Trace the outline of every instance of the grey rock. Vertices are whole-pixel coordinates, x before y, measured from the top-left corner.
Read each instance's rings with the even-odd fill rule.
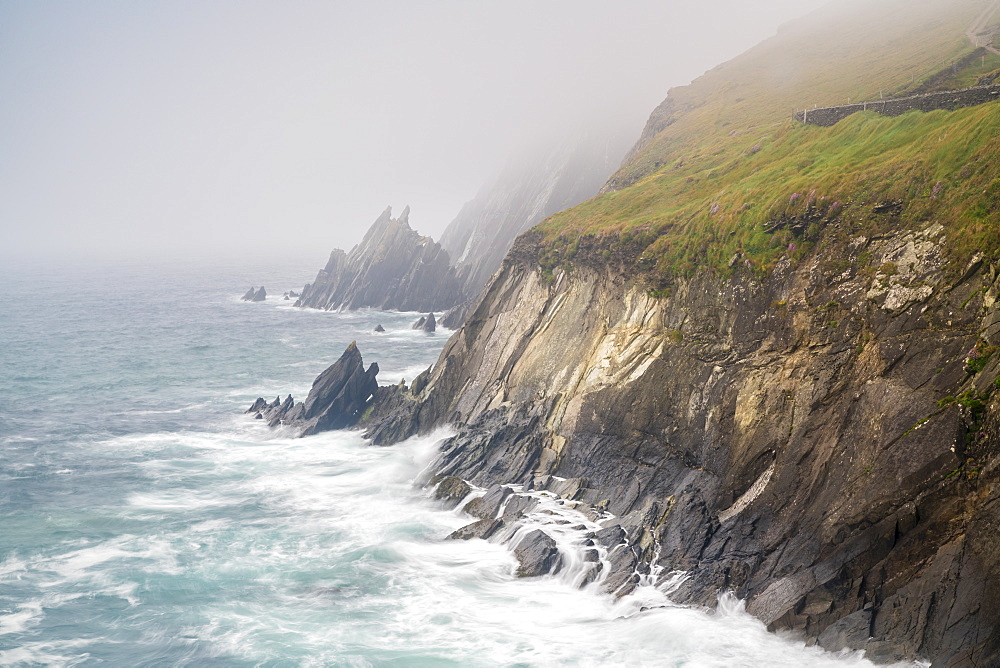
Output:
[[[529,532],[515,545],[513,552],[519,563],[516,573],[516,577],[531,577],[558,572],[561,566],[561,560],[555,540],[539,528]]]
[[[377,382],[378,364],[372,363],[366,371],[356,342],[352,342],[337,361],[317,377],[305,401],[297,404],[289,394],[283,402],[279,396],[269,404],[262,398],[258,398],[246,412],[255,412],[259,418],[267,419],[269,426],[288,425],[298,429],[300,435],[309,435],[323,431],[351,427],[358,423],[366,410],[373,404],[373,399],[379,388]]]
[[[515,519],[526,514],[539,505],[538,499],[528,496],[520,495],[516,495],[509,499],[503,509],[503,518]]]
[[[446,506],[452,508],[456,506],[471,492],[471,488],[469,484],[460,478],[453,476],[447,476],[440,481],[434,491],[434,498],[444,502]]]
[[[382,325],[381,324],[377,324],[373,331],[377,333],[383,333],[386,331]]]
[[[463,299],[460,282],[445,250],[430,238],[422,236],[408,226],[409,207],[397,218],[391,218],[391,208],[387,208],[372,225],[360,243],[347,253],[339,249],[333,251],[326,265],[312,282],[304,287],[295,305],[330,310],[350,310],[367,307],[385,310],[416,311],[449,308]]]
[[[496,518],[503,503],[513,492],[509,487],[498,485],[493,485],[484,496],[473,499],[463,507],[463,511],[471,515],[482,518]]]
[[[468,540],[473,538],[488,539],[506,525],[503,519],[482,519],[463,527],[451,533],[447,539],[460,540]]]
[[[425,332],[432,333],[436,330],[436,323],[434,314],[431,311],[426,318],[420,328]]]

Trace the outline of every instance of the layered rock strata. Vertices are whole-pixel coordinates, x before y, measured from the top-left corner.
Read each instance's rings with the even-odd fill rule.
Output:
[[[323,431],[352,427],[360,421],[379,389],[376,378],[379,370],[377,363],[372,363],[366,370],[356,343],[352,342],[339,359],[316,378],[305,401],[296,405],[291,394],[282,402],[279,397],[269,404],[262,398],[258,398],[246,412],[258,419],[265,419],[270,426],[287,425],[303,436]]]
[[[362,241],[348,253],[338,249],[333,251],[325,268],[320,271],[313,283],[305,285],[295,305],[330,310],[350,310],[367,307],[385,310],[426,311],[447,309],[464,300],[461,285],[446,251],[429,237],[423,237],[408,226],[409,207],[397,218],[391,218],[391,208],[387,208],[368,230]]]
[[[381,444],[451,422],[459,433],[444,443],[435,473],[485,487],[515,484],[529,490],[548,490],[595,512],[614,515],[606,527],[625,536],[604,587],[624,595],[648,572],[688,574],[674,596],[677,601],[711,606],[723,590],[747,599],[747,610],[775,629],[795,629],[830,649],[863,648],[876,662],[928,657],[938,666],[1000,665],[1000,410],[998,404],[1000,321],[998,269],[977,259],[957,274],[945,271],[943,227],[932,227],[870,238],[831,228],[820,251],[798,265],[783,259],[767,278],[737,272],[731,279],[705,274],[677,283],[670,297],[656,298],[597,253],[578,256],[572,273],[557,272],[554,282],[539,269],[531,234],[521,238],[419,390],[399,391],[367,433]],[[501,518],[486,512],[468,534],[493,535]]]

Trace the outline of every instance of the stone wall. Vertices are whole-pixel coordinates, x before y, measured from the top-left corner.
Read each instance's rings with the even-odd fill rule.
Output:
[[[829,107],[805,110],[795,113],[795,119],[807,123],[822,126],[831,126],[851,114],[862,111],[871,111],[888,116],[897,116],[911,110],[930,111],[938,109],[952,110],[963,107],[978,105],[998,99],[1000,95],[1000,85],[988,85],[953,91],[948,91]]]

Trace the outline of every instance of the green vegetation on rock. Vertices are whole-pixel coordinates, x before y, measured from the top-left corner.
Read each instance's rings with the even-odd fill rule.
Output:
[[[953,2],[888,3],[858,31],[858,24],[843,25],[842,10],[829,9],[785,27],[778,35],[731,62],[721,65],[686,87],[674,90],[653,116],[639,150],[610,182],[615,189],[543,221],[532,236],[541,266],[548,272],[580,262],[618,260],[634,266],[660,292],[673,280],[707,267],[724,274],[738,269],[766,273],[785,255],[794,262],[810,252],[830,228],[841,234],[873,235],[892,229],[925,227],[930,221],[943,224],[948,241],[947,252],[957,268],[974,252],[1000,250],[1000,173],[994,159],[1000,152],[1000,104],[992,103],[953,111],[911,112],[894,119],[860,112],[828,128],[804,125],[791,119],[793,109],[871,99],[907,91],[927,80],[954,82],[992,66],[977,57],[964,68],[952,67],[976,52],[963,32],[988,3],[983,0]]]

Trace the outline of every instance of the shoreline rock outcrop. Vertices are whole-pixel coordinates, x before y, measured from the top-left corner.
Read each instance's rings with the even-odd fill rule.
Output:
[[[305,401],[296,405],[291,394],[282,402],[279,397],[269,404],[262,397],[257,399],[246,412],[255,414],[255,418],[266,419],[269,426],[286,425],[298,430],[300,437],[330,430],[352,427],[360,421],[379,389],[376,378],[379,370],[377,363],[372,363],[366,370],[356,342],[352,342],[338,360],[317,377]]]
[[[252,287],[242,296],[242,301],[260,302],[265,301],[267,294],[263,285],[258,290]]]
[[[368,307],[384,310],[425,311],[447,309],[462,301],[463,297],[460,283],[446,251],[429,237],[422,236],[408,226],[409,206],[396,218],[391,217],[391,207],[387,207],[366,233],[362,241],[348,253],[338,249],[333,251],[325,268],[320,271],[314,281],[303,288],[294,305],[329,310],[351,310]]]
[[[604,587],[625,594],[653,567],[689,574],[673,595],[677,602],[713,606],[719,591],[733,591],[769,628],[796,630],[832,649],[865,649],[872,660],[885,662],[928,656],[941,665],[987,665],[1000,658],[1000,548],[993,537],[1000,518],[1000,394],[991,391],[1000,381],[1000,268],[978,260],[957,278],[945,272],[943,227],[868,237],[830,230],[827,243],[797,266],[786,258],[765,280],[747,271],[726,279],[704,273],[678,284],[669,297],[651,297],[639,282],[622,281],[580,257],[572,273],[547,280],[533,257],[530,236],[522,238],[461,329],[448,342],[424,387],[367,427],[383,444],[451,423],[459,433],[445,442],[433,472],[484,487],[513,484],[547,491],[615,517],[609,529],[627,538],[613,554]],[[490,507],[460,537],[501,535]]]

